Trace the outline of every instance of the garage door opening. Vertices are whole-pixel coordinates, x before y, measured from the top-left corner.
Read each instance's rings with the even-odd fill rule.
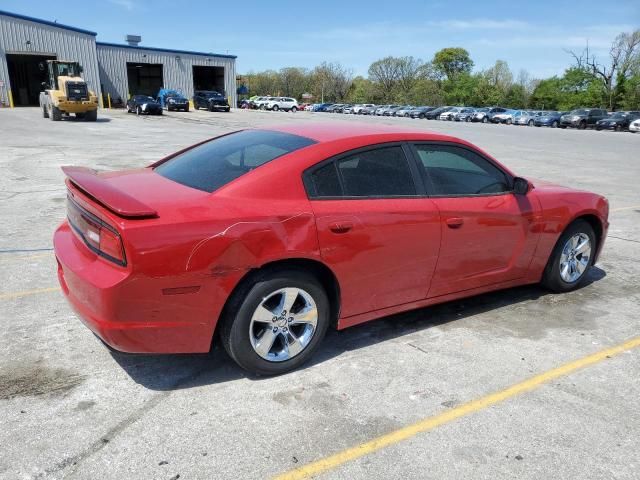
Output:
[[[137,95],[146,95],[156,97],[159,90],[164,86],[163,75],[163,64],[137,63],[127,63],[127,73],[130,96]]]
[[[226,95],[224,77],[224,67],[202,66],[193,66],[194,90],[213,90]]]
[[[56,59],[56,56],[50,56],[23,54],[6,54],[8,68],[10,87],[12,91],[13,101],[15,106],[39,106],[39,94],[43,89],[42,82],[48,82],[47,60]]]

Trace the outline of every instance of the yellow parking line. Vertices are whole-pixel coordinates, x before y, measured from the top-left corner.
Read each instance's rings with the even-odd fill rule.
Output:
[[[276,476],[274,480],[296,480],[309,478],[336,468],[341,465],[428,431],[442,425],[484,409],[518,395],[532,390],[559,377],[567,375],[577,370],[593,365],[613,356],[640,346],[640,337],[636,337],[621,344],[598,352],[566,364],[538,375],[500,391],[490,394],[434,416],[422,420],[418,422],[343,451]]]
[[[640,209],[640,205],[634,205],[636,206],[631,206],[615,208],[610,210],[611,212],[615,212],[619,211],[635,209]]]
[[[38,289],[23,291],[3,293],[0,293],[0,300],[19,298],[22,297],[36,294],[53,292],[61,289],[58,287],[51,287],[47,288]]]

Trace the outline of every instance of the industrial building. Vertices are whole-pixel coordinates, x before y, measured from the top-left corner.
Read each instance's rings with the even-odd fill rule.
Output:
[[[53,59],[77,61],[83,68],[83,76],[90,90],[95,91],[101,99],[108,98],[125,101],[130,95],[143,94],[155,96],[160,88],[169,88],[179,90],[190,99],[193,95],[194,90],[216,90],[227,95],[231,106],[236,105],[236,81],[235,56],[210,53],[148,47],[139,45],[140,37],[129,35],[127,44],[96,42],[96,32],[0,10],[0,106],[37,106],[42,85],[47,79],[46,60]]]

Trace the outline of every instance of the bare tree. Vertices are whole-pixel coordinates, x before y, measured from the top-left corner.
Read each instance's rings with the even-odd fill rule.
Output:
[[[370,80],[378,84],[385,102],[391,100],[392,95],[400,76],[400,66],[397,58],[395,57],[389,56],[374,62],[370,66],[368,72]]]
[[[640,29],[630,33],[621,33],[615,38],[609,51],[609,57],[605,63],[601,63],[596,56],[591,54],[588,46],[579,54],[569,50],[569,53],[574,59],[578,68],[587,69],[593,76],[601,81],[606,95],[609,109],[614,109],[616,104],[615,91],[615,83],[617,78],[624,77],[633,66],[639,61],[638,57],[640,48]]]
[[[423,66],[424,65],[422,61],[411,56],[396,58],[397,66],[397,83],[402,93],[403,98],[407,98],[414,87],[418,79],[420,78]]]

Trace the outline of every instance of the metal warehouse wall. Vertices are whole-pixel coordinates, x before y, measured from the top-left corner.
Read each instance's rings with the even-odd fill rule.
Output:
[[[232,107],[236,106],[236,79],[235,58],[220,57],[213,54],[209,55],[190,52],[157,50],[152,48],[119,46],[97,43],[97,54],[100,71],[100,78],[102,83],[104,94],[109,93],[113,99],[119,97],[124,100],[128,99],[129,91],[127,73],[127,63],[150,63],[163,65],[163,79],[165,88],[180,89],[189,99],[194,95],[192,66],[201,66],[224,67],[225,71],[224,81],[226,94],[229,98]]]
[[[0,79],[4,84],[0,89],[0,100],[8,104],[8,92],[10,85],[6,54],[32,54],[55,55],[58,59],[78,61],[83,67],[83,76],[91,90],[99,94],[99,75],[95,36],[90,33],[83,33],[64,28],[12,17],[0,13]],[[26,41],[30,41],[29,46]]]

